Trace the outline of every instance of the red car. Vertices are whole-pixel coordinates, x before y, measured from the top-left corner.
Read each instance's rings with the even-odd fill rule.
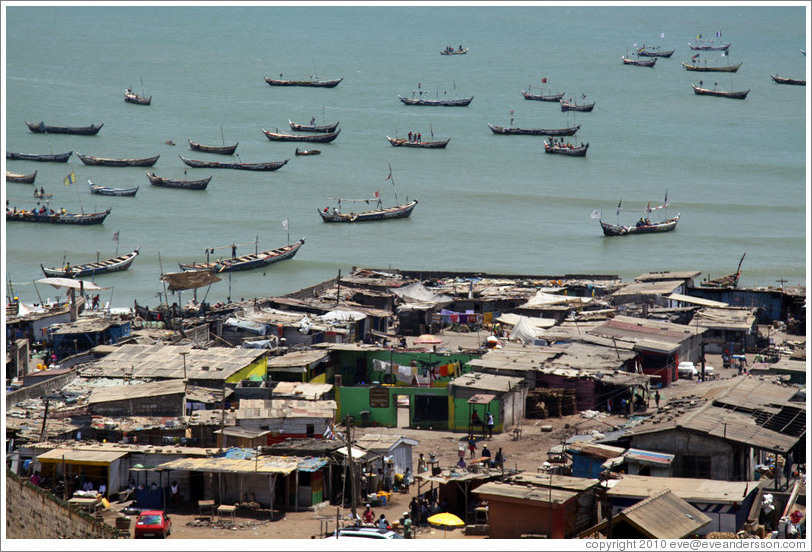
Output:
[[[154,537],[167,538],[171,533],[172,526],[171,519],[164,511],[154,510],[143,511],[139,514],[135,525],[134,538],[141,538]]]

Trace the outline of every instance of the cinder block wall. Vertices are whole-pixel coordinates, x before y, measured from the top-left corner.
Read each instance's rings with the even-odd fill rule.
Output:
[[[53,495],[34,486],[7,470],[6,475],[6,534],[8,539],[35,539],[39,538],[50,539],[66,538],[75,539],[108,539],[129,537],[129,532],[122,532],[114,527],[97,520],[92,516],[67,507],[67,504]]]

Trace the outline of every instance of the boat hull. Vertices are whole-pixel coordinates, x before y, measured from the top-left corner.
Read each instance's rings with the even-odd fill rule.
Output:
[[[303,132],[324,133],[329,133],[333,132],[338,128],[339,122],[334,124],[322,125],[306,125],[295,123],[289,120],[289,125],[292,130]]]
[[[152,96],[146,97],[141,96],[131,93],[125,95],[124,101],[128,103],[139,105],[150,105],[151,103]]]
[[[73,213],[48,215],[50,214],[45,214],[41,215],[28,212],[6,212],[6,221],[45,223],[57,224],[80,225],[89,225],[102,224],[106,217],[110,212],[109,208],[106,212],[83,214]]]
[[[30,174],[22,174],[10,172],[6,171],[6,181],[10,182],[26,184],[33,184],[35,180],[37,173],[36,171]]]
[[[108,196],[129,197],[134,197],[140,187],[126,188],[114,188],[93,184],[89,181],[90,190],[92,194]]]
[[[186,264],[180,263],[179,266],[183,271],[206,270],[212,269],[215,273],[242,271],[257,268],[293,258],[301,247],[305,242],[304,237],[296,243],[276,249],[238,257],[231,259],[227,259],[197,264],[198,263]]]
[[[72,154],[72,151],[62,154],[30,154],[11,152],[6,151],[6,159],[17,160],[25,160],[45,162],[51,162],[66,163]]]
[[[468,106],[473,99],[473,96],[466,98],[451,100],[434,100],[418,98],[406,98],[401,96],[397,96],[404,105],[417,106]]]
[[[647,67],[654,67],[657,60],[656,56],[646,60],[635,60],[623,57],[622,58],[623,64]]]
[[[567,103],[569,102],[560,101],[561,111],[569,111],[590,112],[593,110],[595,103],[587,104],[582,104],[580,105]]]
[[[129,166],[150,167],[156,163],[160,155],[146,158],[135,159],[121,158],[123,159],[111,158],[105,158],[83,155],[77,152],[77,155],[83,164],[90,166],[98,166],[121,167]]]
[[[126,255],[112,259],[97,262],[74,266],[71,270],[70,275],[63,269],[57,268],[49,268],[41,265],[41,268],[46,277],[67,277],[78,278],[98,275],[122,271],[128,269],[139,253],[140,248]]]
[[[445,149],[451,138],[437,141],[417,141],[398,138],[394,138],[387,136],[387,139],[393,147],[399,147],[415,148],[430,149]]]
[[[675,230],[679,219],[679,215],[656,224],[644,226],[630,226],[616,225],[600,221],[603,232],[605,236],[622,236],[636,234],[661,233]]]
[[[418,204],[417,199],[409,203],[389,208],[356,213],[339,213],[335,211],[331,212],[322,210],[318,211],[321,216],[323,221],[329,223],[349,223],[374,221],[409,217],[414,208]]]
[[[562,129],[526,129],[514,127],[504,127],[488,124],[488,126],[494,134],[507,135],[523,135],[546,136],[554,136],[558,137],[563,136],[571,136],[575,135],[582,125],[578,125]]]
[[[179,180],[159,177],[153,173],[146,173],[151,184],[158,187],[195,190],[205,190],[212,177],[211,176],[205,179],[195,180]]]
[[[559,154],[567,156],[578,157],[585,157],[590,143],[588,143],[582,146],[570,148],[557,146],[551,146],[545,142],[545,153],[552,154]]]
[[[104,125],[104,123],[97,125],[92,125],[85,127],[64,127],[45,125],[44,122],[36,123],[25,122],[31,132],[38,133],[60,134],[83,135],[96,135]]]
[[[638,50],[638,56],[647,57],[656,57],[669,58],[674,54],[674,50],[669,51],[647,50]]]
[[[279,162],[253,163],[226,163],[202,161],[185,158],[180,156],[181,160],[188,166],[195,168],[207,168],[230,169],[243,170],[266,171],[273,171],[277,170],[286,164],[289,160],[287,159],[283,161]]]
[[[322,143],[329,143],[336,139],[342,129],[340,129],[333,132],[321,134],[299,135],[294,135],[282,133],[270,132],[262,128],[262,131],[270,141],[295,142]]]
[[[771,75],[771,77],[775,83],[782,84],[795,85],[799,85],[806,86],[806,80],[786,78],[775,75]]]
[[[290,86],[309,87],[332,88],[337,86],[344,78],[325,80],[288,80],[265,78],[265,81],[271,86]]]
[[[733,73],[737,72],[742,64],[742,62],[736,65],[730,66],[702,66],[686,64],[685,62],[682,62],[683,67],[688,71],[701,72],[728,72]]]
[[[735,99],[745,99],[748,94],[750,90],[742,91],[731,92],[712,90],[694,86],[692,83],[691,85],[695,94],[700,95],[705,95]]]
[[[233,145],[223,146],[212,146],[200,144],[195,142],[190,139],[187,139],[192,150],[216,154],[229,155],[233,155],[239,143]]]

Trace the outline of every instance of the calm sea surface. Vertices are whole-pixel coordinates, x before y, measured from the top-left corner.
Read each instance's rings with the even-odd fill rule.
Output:
[[[699,270],[713,278],[733,271],[744,252],[744,285],[801,284],[807,282],[808,88],[773,84],[770,74],[806,79],[809,17],[805,6],[763,7],[564,7],[527,5],[518,7],[157,7],[5,7],[4,149],[39,154],[72,151],[95,156],[140,158],[161,154],[153,171],[168,178],[213,178],[206,192],[152,188],[142,168],[87,167],[74,155],[67,164],[7,161],[4,168],[19,173],[37,172],[36,185],[55,195],[50,206],[74,212],[113,209],[103,225],[84,227],[13,223],[4,226],[5,279],[26,302],[38,300],[32,281],[42,277],[40,265],[80,264],[116,254],[113,232],[120,232],[119,254],[141,246],[141,254],[128,271],[96,278],[114,306],[157,305],[161,271],[178,271],[178,263],[205,260],[204,249],[240,243],[239,254],[278,247],[289,240],[281,221],[289,218],[291,242],[304,235],[307,243],[293,260],[232,277],[211,286],[207,300],[259,297],[290,292],[362,266],[554,275],[569,273],[617,274],[626,279],[650,270]],[[407,221],[327,226],[316,213],[333,197],[368,198],[377,190],[386,204],[418,197],[419,205]],[[637,209],[661,203],[667,190],[670,214],[682,213],[677,231],[668,234],[606,239],[590,213],[602,208],[605,220],[616,221],[616,205]],[[582,124],[576,140],[591,144],[586,159],[544,155],[541,137],[492,135],[486,123],[509,126],[512,111],[515,126],[556,128]],[[341,121],[341,135],[318,156],[294,157],[295,143],[271,143],[260,130],[289,130],[287,121],[308,122],[313,116],[319,123]],[[277,172],[186,169],[178,156],[224,161],[229,158],[189,151],[187,138],[206,144],[237,143],[241,162],[291,161]],[[728,58],[715,51],[702,55],[711,64],[744,63],[736,74],[686,72],[680,65],[694,54],[687,46],[700,34],[712,38],[719,29],[732,46]],[[520,90],[539,87],[544,76],[555,91],[597,103],[592,113],[564,114],[555,103],[524,101]],[[622,65],[620,57],[636,43],[676,50],[671,59],[659,59],[653,69]],[[445,151],[392,148],[384,137],[409,133],[452,139]],[[71,126],[105,123],[97,137],[31,134],[24,121]],[[403,106],[396,96],[411,96],[419,84],[426,97],[475,97],[468,108]],[[263,78],[281,74],[288,78],[344,77],[335,89],[269,87]],[[751,90],[745,101],[693,95],[689,84],[701,80],[728,90]],[[9,183],[3,189],[10,206],[33,207],[33,186]],[[90,195],[87,181],[114,187],[141,186],[135,199]],[[149,108],[122,102],[125,87],[154,97]],[[470,46],[467,56],[440,56],[441,48]],[[66,188],[62,180],[73,170],[78,183]],[[624,213],[620,222],[633,223],[640,214]],[[44,299],[56,291],[38,286]]]

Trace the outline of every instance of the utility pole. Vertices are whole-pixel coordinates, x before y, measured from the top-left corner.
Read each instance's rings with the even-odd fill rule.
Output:
[[[357,496],[357,488],[355,476],[355,467],[352,455],[352,449],[351,445],[352,441],[352,418],[348,415],[344,418],[346,430],[346,439],[348,463],[349,468],[351,491],[351,512],[353,515],[354,521],[356,516]]]
[[[219,448],[219,452],[222,452],[225,439],[224,431],[225,409],[226,382],[224,378],[222,385],[222,401],[221,405],[222,409],[221,414],[221,420]]]

